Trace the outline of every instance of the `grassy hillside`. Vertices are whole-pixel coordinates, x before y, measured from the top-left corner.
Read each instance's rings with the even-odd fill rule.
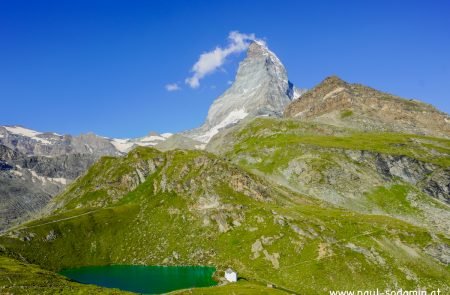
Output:
[[[271,179],[274,183],[281,184],[290,189],[358,212],[376,214],[384,214],[416,224],[450,236],[450,198],[448,190],[450,170],[450,140],[414,135],[390,133],[361,133],[346,129],[328,125],[284,119],[261,118],[237,126],[212,140],[207,148],[229,159],[245,169]]]
[[[197,288],[191,289],[172,292],[169,294],[178,295],[190,294],[197,295],[220,295],[237,294],[241,294],[276,295],[282,295],[291,294],[287,291],[282,290],[275,288],[267,287],[266,285],[260,284],[251,283],[244,281],[239,281],[238,283],[225,285],[216,287],[201,288]]]
[[[226,140],[221,141],[220,137],[214,139],[221,142],[221,151],[227,151],[229,156],[234,156],[241,151],[252,152],[257,152],[260,147],[268,148],[273,147],[279,148],[283,147],[284,156],[273,160],[287,160],[288,156],[297,154],[299,150],[292,150],[287,147],[300,146],[314,146],[320,148],[362,150],[393,155],[404,155],[425,162],[435,164],[442,167],[450,167],[450,140],[446,139],[398,133],[366,132],[358,132],[353,130],[322,124],[289,119],[257,118],[246,124],[238,126],[225,135]],[[270,163],[258,167],[265,171],[272,171],[274,167],[270,167]],[[211,148],[218,144],[213,141],[209,144]]]
[[[239,275],[250,283],[262,286],[271,283],[286,289],[305,294],[322,294],[330,289],[365,289],[386,287],[412,289],[419,286],[450,291],[450,269],[431,256],[439,258],[441,246],[449,244],[449,240],[441,234],[430,234],[428,230],[385,216],[360,214],[333,207],[324,202],[295,193],[282,186],[277,186],[219,157],[201,151],[174,151],[162,153],[150,148],[138,148],[123,158],[104,158],[92,167],[86,175],[72,184],[64,194],[55,199],[56,213],[16,228],[0,238],[2,252],[11,257],[21,257],[48,270],[58,270],[68,267],[87,265],[126,264],[163,265],[215,265],[218,270],[216,278],[222,277],[224,268],[231,267],[237,270]],[[215,287],[219,291],[249,286],[236,284],[225,287]]]

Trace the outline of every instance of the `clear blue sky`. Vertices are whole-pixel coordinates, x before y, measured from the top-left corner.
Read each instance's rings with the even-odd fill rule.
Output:
[[[232,1],[98,1],[92,0],[40,1],[0,0],[0,124],[20,124],[37,130],[76,134],[91,131],[101,135],[115,137],[133,137],[145,135],[152,130],[160,132],[175,132],[196,127],[204,121],[210,103],[227,88],[227,81],[232,80],[243,54],[231,56],[220,70],[202,80],[200,88],[192,89],[183,83],[201,53],[227,44],[227,37],[230,31],[236,30],[266,39],[271,50],[275,52],[286,66],[291,81],[301,88],[311,88],[327,76],[335,74],[348,81],[362,83],[403,97],[420,99],[433,104],[445,112],[450,113],[450,1]],[[170,92],[165,89],[165,84],[178,82],[183,90]]]

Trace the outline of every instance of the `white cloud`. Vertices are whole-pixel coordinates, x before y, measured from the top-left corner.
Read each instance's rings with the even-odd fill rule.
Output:
[[[212,73],[222,66],[228,56],[234,53],[239,53],[246,50],[249,45],[251,41],[255,40],[256,38],[254,34],[242,34],[237,31],[230,32],[228,38],[230,43],[224,48],[217,46],[214,50],[207,52],[201,54],[197,62],[193,66],[191,70],[193,73],[191,77],[186,78],[185,83],[189,85],[192,88],[197,88],[200,84],[200,80],[207,75]]]
[[[181,90],[181,89],[177,83],[172,83],[165,85],[166,90],[170,92],[175,91]]]
[[[227,81],[228,86],[229,85],[233,84],[233,81],[229,80],[230,81]]]

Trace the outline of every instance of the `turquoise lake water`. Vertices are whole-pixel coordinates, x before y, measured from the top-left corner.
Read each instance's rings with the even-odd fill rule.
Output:
[[[146,294],[159,294],[169,292],[175,290],[196,287],[202,287],[213,286],[218,284],[211,278],[216,269],[212,267],[190,266],[171,266],[167,267],[157,266],[141,266],[119,265],[113,265],[109,266],[94,266],[66,269],[59,273],[73,280],[81,283],[98,285],[103,287],[116,288],[123,290]]]

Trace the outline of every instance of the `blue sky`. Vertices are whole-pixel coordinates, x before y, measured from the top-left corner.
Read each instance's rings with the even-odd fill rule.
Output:
[[[118,137],[133,137],[142,136],[153,130],[160,132],[175,132],[196,127],[202,123],[213,100],[228,87],[227,81],[233,80],[239,62],[246,53],[231,54],[217,71],[203,78],[195,90],[185,83],[185,79],[191,76],[190,70],[202,53],[212,50],[217,46],[227,47],[229,32],[236,31],[265,39],[287,68],[290,80],[299,87],[311,88],[327,76],[335,74],[350,82],[357,82],[408,98],[416,98],[435,105],[443,111],[450,112],[450,1],[279,1],[132,1],[94,0],[38,1],[2,0],[0,4],[0,125],[19,124],[38,130],[77,134],[91,131],[105,136]],[[176,91],[167,91],[165,85],[176,82],[183,89]]]

